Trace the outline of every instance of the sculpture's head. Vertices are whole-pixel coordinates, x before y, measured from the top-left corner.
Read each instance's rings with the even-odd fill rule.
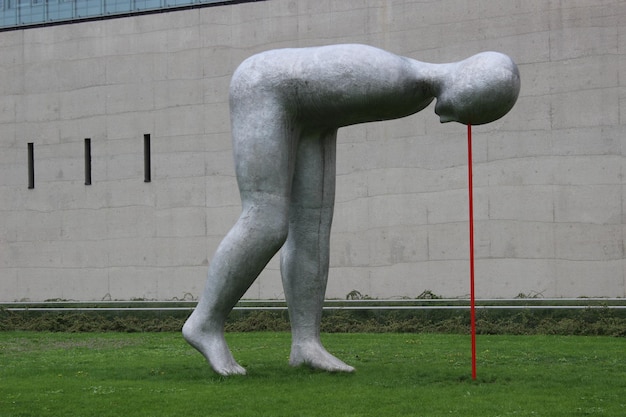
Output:
[[[441,123],[455,121],[465,124],[479,125],[492,122],[502,117],[512,108],[516,101],[520,90],[520,78],[517,66],[507,55],[495,52],[484,52],[473,56],[467,59],[448,66],[437,96],[435,111],[440,117]]]

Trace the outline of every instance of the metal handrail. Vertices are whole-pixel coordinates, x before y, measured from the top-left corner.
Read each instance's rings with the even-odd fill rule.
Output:
[[[184,300],[154,301],[147,300],[135,301],[117,301],[86,301],[8,302],[0,303],[0,309],[7,311],[31,311],[36,312],[87,311],[190,311],[194,309],[197,302]],[[486,310],[541,309],[626,309],[626,298],[537,298],[517,299],[478,299],[476,308]],[[470,308],[468,299],[389,299],[383,300],[373,299],[371,300],[326,300],[323,308],[328,311],[335,310],[466,310]],[[285,311],[287,307],[285,300],[241,300],[233,309],[241,311],[266,310]]]

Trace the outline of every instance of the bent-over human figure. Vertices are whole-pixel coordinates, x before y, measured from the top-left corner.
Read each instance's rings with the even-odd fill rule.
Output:
[[[320,324],[329,268],[329,242],[334,205],[336,136],[340,126],[405,117],[420,111],[436,99],[435,111],[443,122],[455,121],[466,124],[486,124],[505,115],[513,106],[518,96],[520,84],[517,67],[507,55],[492,52],[480,53],[460,62],[445,64],[424,63],[365,45],[334,45],[321,47],[271,50],[248,58],[235,70],[230,87],[230,104],[234,161],[242,205],[241,215],[219,246],[210,264],[205,288],[197,306],[183,327],[184,338],[207,359],[214,371],[222,375],[245,374],[246,370],[235,361],[224,338],[224,326],[227,316],[273,256],[281,249],[281,273],[292,329],[292,343],[289,363],[294,366],[304,364],[327,371],[351,372],[355,369],[327,352],[320,342]]]

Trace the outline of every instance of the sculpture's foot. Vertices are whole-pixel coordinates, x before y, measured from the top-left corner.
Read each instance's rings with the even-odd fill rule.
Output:
[[[313,341],[307,341],[309,342],[297,343],[292,344],[292,347],[289,362],[291,366],[307,365],[312,368],[332,372],[354,372],[355,368],[345,363],[329,353],[319,342]]]
[[[246,370],[236,362],[229,349],[222,331],[208,331],[195,324],[192,315],[186,322],[183,327],[182,332],[184,339],[204,356],[214,371],[222,376],[237,375],[246,375]]]

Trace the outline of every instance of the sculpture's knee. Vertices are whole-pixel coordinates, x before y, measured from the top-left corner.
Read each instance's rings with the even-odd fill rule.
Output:
[[[288,221],[283,222],[267,224],[259,229],[260,234],[262,234],[262,239],[265,245],[273,251],[275,252],[279,250],[282,246],[286,240],[288,235]]]
[[[275,252],[283,245],[287,238],[289,226],[288,211],[287,207],[280,205],[267,205],[263,204],[258,206],[248,207],[242,214],[242,220],[244,220],[244,228],[249,235],[248,238],[256,241],[259,247]]]

